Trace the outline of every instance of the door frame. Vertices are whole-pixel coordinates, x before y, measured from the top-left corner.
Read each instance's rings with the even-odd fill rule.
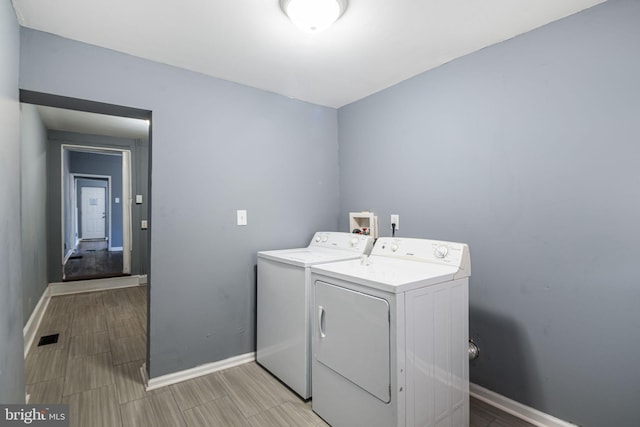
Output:
[[[86,174],[76,173],[70,173],[70,178],[73,182],[73,190],[71,195],[72,199],[71,213],[72,223],[72,230],[75,234],[75,239],[74,244],[77,246],[79,242],[79,229],[80,227],[77,202],[78,196],[78,192],[77,179],[94,179],[107,180],[106,209],[108,213],[106,236],[108,240],[108,245],[109,251],[120,250],[123,248],[113,248],[112,243],[112,223],[111,202],[112,198],[111,183],[111,176],[107,175]]]
[[[122,164],[122,202],[121,204],[123,212],[122,242],[123,258],[123,274],[131,274],[132,240],[133,240],[132,229],[132,185],[131,152],[129,149],[105,147],[86,146],[74,144],[61,144],[60,152],[61,178],[61,227],[62,263],[63,265],[71,254],[71,249],[65,253],[64,246],[68,231],[65,225],[65,153],[67,151],[73,151],[106,154],[120,153]],[[76,204],[77,197],[74,180],[69,183],[69,189],[73,199],[72,204]],[[111,249],[111,227],[109,227],[109,245]],[[109,203],[111,203],[111,186],[109,181]],[[70,181],[73,174],[69,173],[68,176]],[[72,218],[76,215],[74,210],[71,214]],[[88,174],[75,174],[82,175],[88,176]],[[77,239],[77,234],[73,239]]]

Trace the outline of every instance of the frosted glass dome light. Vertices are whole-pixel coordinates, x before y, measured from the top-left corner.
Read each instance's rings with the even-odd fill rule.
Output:
[[[330,27],[344,12],[347,6],[347,0],[280,0],[280,6],[285,13],[293,22],[296,26],[305,31],[312,33],[318,33]]]

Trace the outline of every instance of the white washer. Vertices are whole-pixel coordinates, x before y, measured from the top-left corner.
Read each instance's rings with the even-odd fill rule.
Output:
[[[304,399],[311,397],[311,295],[310,266],[322,263],[356,259],[370,252],[373,245],[373,237],[348,233],[330,232],[319,232],[314,235],[309,246],[304,248],[258,252],[257,315],[257,335],[256,358],[259,363],[286,384]]]
[[[469,426],[468,332],[468,282],[470,274],[469,250],[466,244],[418,239],[396,238],[378,238],[366,263],[360,260],[319,265],[311,268],[314,304],[312,376],[313,410],[333,427],[449,426],[449,427]]]

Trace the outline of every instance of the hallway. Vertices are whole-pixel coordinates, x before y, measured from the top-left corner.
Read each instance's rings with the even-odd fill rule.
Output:
[[[84,240],[79,243],[65,263],[63,269],[63,281],[71,281],[113,277],[123,276],[123,251],[108,251],[108,242],[105,240]]]

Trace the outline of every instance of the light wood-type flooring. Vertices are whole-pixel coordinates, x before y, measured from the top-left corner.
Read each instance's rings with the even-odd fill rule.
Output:
[[[84,427],[117,427],[236,426],[257,427],[280,426],[327,426],[311,409],[311,402],[304,402],[256,363],[249,363],[148,392],[144,388],[140,371],[146,357],[146,286],[136,287],[55,297],[51,298],[37,337],[59,332],[59,341],[55,344],[37,347],[36,342],[27,356],[25,377],[31,404],[42,403],[47,404],[66,403],[70,405],[71,426]],[[531,425],[472,398],[471,403],[471,427],[526,427]]]

